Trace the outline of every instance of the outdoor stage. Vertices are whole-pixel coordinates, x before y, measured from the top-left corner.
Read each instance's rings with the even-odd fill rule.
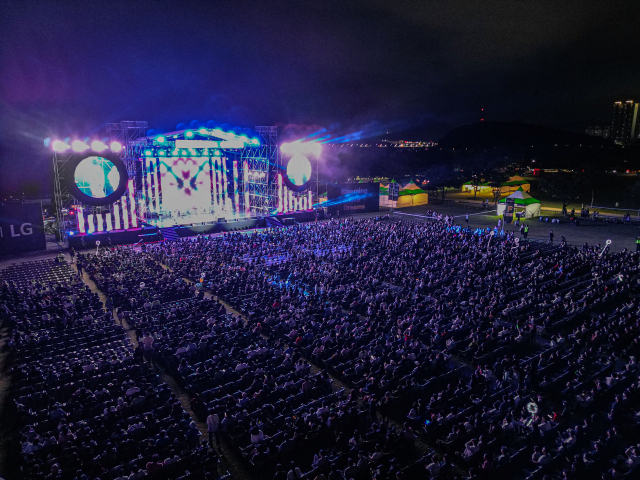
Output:
[[[250,229],[273,228],[278,228],[287,224],[309,222],[314,221],[316,217],[314,211],[304,211],[259,218],[234,219],[234,220],[185,225],[174,225],[166,227],[150,226],[126,230],[113,230],[109,232],[97,232],[90,234],[75,234],[68,237],[69,245],[77,249],[84,248],[95,248],[98,240],[101,247],[153,242],[164,240],[172,240],[200,235],[207,235],[216,233],[242,231]],[[175,233],[175,237],[170,239],[171,232]],[[318,219],[324,218],[321,212]]]
[[[72,244],[126,244],[195,235],[280,225],[278,217],[313,218],[313,210],[318,202],[316,166],[322,145],[315,143],[278,144],[276,126],[258,126],[252,131],[245,129],[230,131],[205,126],[150,136],[145,134],[147,122],[122,122],[108,125],[110,142],[98,140],[55,140],[50,144],[54,151],[55,197],[59,238]]]

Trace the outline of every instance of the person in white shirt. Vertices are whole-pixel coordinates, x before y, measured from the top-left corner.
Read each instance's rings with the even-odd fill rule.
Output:
[[[638,456],[637,452],[636,447],[632,446],[626,450],[625,453],[627,456],[627,464],[632,468],[637,466],[640,465],[640,456]]]
[[[440,466],[435,455],[431,457],[431,463],[427,465],[425,467],[431,477],[437,477],[440,473]]]

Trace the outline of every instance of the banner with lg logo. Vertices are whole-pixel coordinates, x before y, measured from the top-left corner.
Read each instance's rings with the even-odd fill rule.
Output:
[[[0,207],[0,255],[5,255],[21,253],[46,249],[46,244],[41,206],[40,204],[20,204]]]

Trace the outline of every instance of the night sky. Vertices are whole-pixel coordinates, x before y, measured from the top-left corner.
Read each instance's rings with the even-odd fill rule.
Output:
[[[104,131],[104,123],[125,120],[147,120],[151,128],[173,131],[177,124],[211,120],[239,127],[276,124],[325,127],[335,137],[360,131],[363,138],[382,135],[391,138],[436,139],[454,127],[479,121],[482,107],[486,119],[540,124],[580,132],[588,123],[610,121],[613,100],[640,99],[640,70],[639,1],[523,1],[459,0],[437,1],[294,1],[288,2],[200,1],[57,1],[3,0],[0,12],[0,93],[2,101],[0,132],[0,192],[31,179],[48,189],[51,159],[42,144],[45,137],[85,136]]]

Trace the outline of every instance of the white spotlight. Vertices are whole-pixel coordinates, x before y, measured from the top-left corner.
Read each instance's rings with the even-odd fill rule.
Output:
[[[69,149],[71,147],[62,141],[58,140],[55,140],[52,144],[52,146],[53,150],[59,153],[63,152]]]
[[[107,149],[108,148],[106,144],[101,141],[97,140],[94,140],[91,144],[91,148],[92,150],[97,152],[101,152]]]
[[[72,142],[71,146],[74,151],[75,152],[79,153],[83,152],[89,148],[89,146],[84,142],[80,140],[76,140]]]

